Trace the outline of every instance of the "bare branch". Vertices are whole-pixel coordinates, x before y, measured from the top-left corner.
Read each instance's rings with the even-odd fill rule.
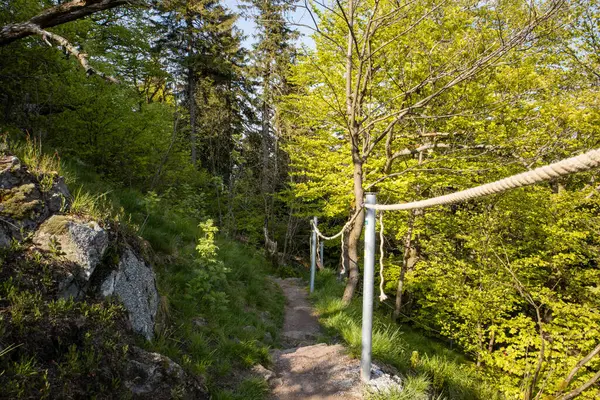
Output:
[[[6,45],[19,39],[35,34],[30,28],[32,25],[36,26],[40,29],[45,29],[83,18],[94,13],[128,4],[133,4],[133,1],[127,0],[74,0],[69,2],[61,4],[43,11],[26,22],[7,24],[0,28],[0,46]]]
[[[101,72],[89,65],[87,58],[87,54],[81,52],[65,38],[54,33],[44,30],[33,24],[24,24],[24,27],[32,34],[40,35],[45,42],[50,45],[49,39],[57,43],[64,48],[67,53],[74,56],[85,70],[88,75],[97,75],[111,83],[120,83],[117,79]]]

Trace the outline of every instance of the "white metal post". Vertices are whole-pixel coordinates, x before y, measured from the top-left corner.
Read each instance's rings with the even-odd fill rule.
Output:
[[[314,292],[314,287],[316,267],[316,253],[317,249],[316,248],[317,236],[316,229],[318,221],[316,216],[314,219],[314,226],[312,230],[311,251],[311,261],[310,284],[310,293]]]
[[[367,208],[365,219],[365,231],[363,286],[362,336],[361,367],[361,381],[368,382],[371,378],[372,342],[373,312],[374,280],[376,236],[376,210]],[[373,193],[366,193],[366,204],[376,204],[376,195]]]

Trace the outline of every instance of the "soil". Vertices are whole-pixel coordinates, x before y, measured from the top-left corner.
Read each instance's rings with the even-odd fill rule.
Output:
[[[320,326],[316,316],[307,298],[307,294],[302,279],[292,278],[290,279],[275,279],[282,289],[286,297],[285,319],[282,336],[285,349],[273,351],[273,370],[275,377],[269,380],[272,390],[271,400],[285,399],[290,400],[301,399],[318,400],[363,399],[359,373],[359,360],[352,359],[347,355],[344,347],[339,344],[329,345],[317,342],[320,335]]]

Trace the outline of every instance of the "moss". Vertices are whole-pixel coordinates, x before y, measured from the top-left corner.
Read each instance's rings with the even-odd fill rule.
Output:
[[[0,190],[0,198],[3,208],[2,212],[7,215],[16,219],[23,219],[32,215],[36,207],[38,207],[42,202],[38,199],[30,200],[27,198],[31,195],[35,188],[35,184],[31,183],[29,184],[25,184],[15,188]]]
[[[68,227],[68,223],[73,220],[69,216],[54,215],[43,224],[40,228],[40,232],[49,234],[50,235],[58,235],[66,233]]]

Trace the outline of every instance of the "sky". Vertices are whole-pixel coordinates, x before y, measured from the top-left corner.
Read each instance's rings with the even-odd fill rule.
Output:
[[[245,48],[250,48],[255,41],[254,36],[256,26],[252,20],[240,17],[236,23],[239,28],[243,31],[246,38],[242,44]],[[308,12],[303,7],[299,7],[287,17],[291,24],[300,24],[314,26],[314,24]],[[312,48],[314,45],[312,38],[310,37],[312,30],[306,27],[298,26],[292,26],[300,33],[299,44],[302,44]],[[223,3],[229,8],[237,12],[238,10],[238,5],[242,2],[239,0],[224,0]],[[304,1],[301,0],[297,3],[303,5]]]

